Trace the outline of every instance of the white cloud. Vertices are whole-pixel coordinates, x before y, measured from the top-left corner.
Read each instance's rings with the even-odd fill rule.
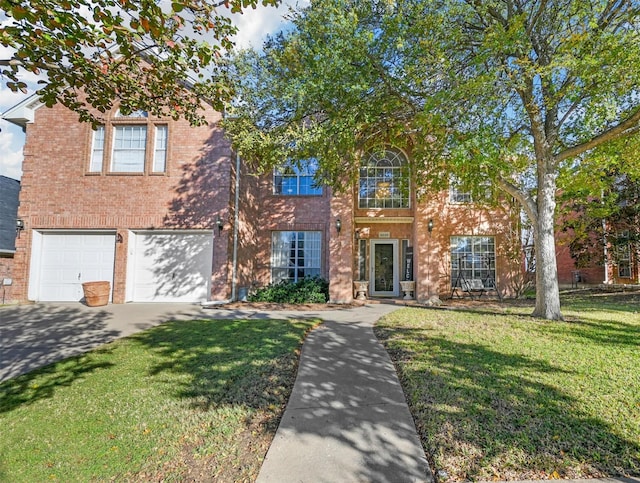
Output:
[[[235,43],[238,48],[246,48],[250,47],[259,48],[266,35],[274,33],[283,28],[286,22],[283,17],[288,11],[288,6],[283,4],[278,7],[266,7],[261,5],[254,9],[247,9],[241,14],[234,14],[232,17],[233,22],[238,28],[238,33],[235,38]]]
[[[242,14],[235,14],[231,17],[238,29],[238,33],[235,38],[235,42],[238,48],[244,48],[253,47],[259,49],[268,34],[274,34],[283,29],[289,24],[288,15],[292,7],[297,8],[308,5],[310,0],[286,0],[277,7],[259,5],[256,9],[247,8]]]

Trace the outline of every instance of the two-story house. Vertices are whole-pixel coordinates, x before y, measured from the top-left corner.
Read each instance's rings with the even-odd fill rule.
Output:
[[[25,228],[16,245],[13,296],[18,301],[81,301],[84,281],[110,280],[113,303],[169,301],[195,302],[236,300],[252,288],[273,282],[319,276],[329,280],[332,302],[353,302],[355,281],[364,281],[366,297],[403,297],[400,281],[414,280],[412,296],[423,301],[434,295],[448,296],[462,279],[479,280],[508,294],[512,281],[521,275],[521,259],[513,250],[519,243],[516,217],[508,203],[502,208],[481,208],[456,188],[418,200],[404,169],[411,155],[393,148],[365,157],[357,184],[349,194],[334,196],[330,188],[314,186],[315,161],[287,162],[267,175],[254,175],[232,149],[219,125],[221,114],[210,110],[208,126],[190,127],[186,121],[157,119],[142,111],[124,117],[115,108],[97,130],[77,120],[77,116],[62,106],[44,107],[34,95],[3,114],[4,118],[25,128],[26,134],[19,216]]]

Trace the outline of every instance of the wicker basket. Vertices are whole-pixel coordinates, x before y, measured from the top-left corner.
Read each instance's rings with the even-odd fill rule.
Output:
[[[86,282],[82,284],[86,304],[91,307],[107,305],[109,301],[110,287],[110,281],[96,281],[94,282]]]

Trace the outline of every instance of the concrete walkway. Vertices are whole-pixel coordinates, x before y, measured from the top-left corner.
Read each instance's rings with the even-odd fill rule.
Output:
[[[374,335],[372,329],[374,322],[397,307],[380,304],[348,310],[319,312],[325,323],[310,333],[303,346],[297,378],[283,417],[259,474],[257,483],[315,482],[427,482],[433,479],[396,373],[389,357]]]

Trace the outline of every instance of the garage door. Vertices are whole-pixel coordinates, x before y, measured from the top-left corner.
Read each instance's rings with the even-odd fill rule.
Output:
[[[173,232],[169,233],[156,232],[152,233],[136,233],[130,239],[129,264],[129,274],[128,285],[130,284],[129,300],[140,302],[201,302],[209,299],[213,246],[213,236],[211,232]]]
[[[43,233],[41,237],[41,249],[39,259],[34,260],[37,266],[38,275],[37,280],[37,300],[46,301],[79,301],[83,298],[82,283],[88,281],[109,281],[113,285],[115,242],[115,234],[97,233],[79,233]]]

